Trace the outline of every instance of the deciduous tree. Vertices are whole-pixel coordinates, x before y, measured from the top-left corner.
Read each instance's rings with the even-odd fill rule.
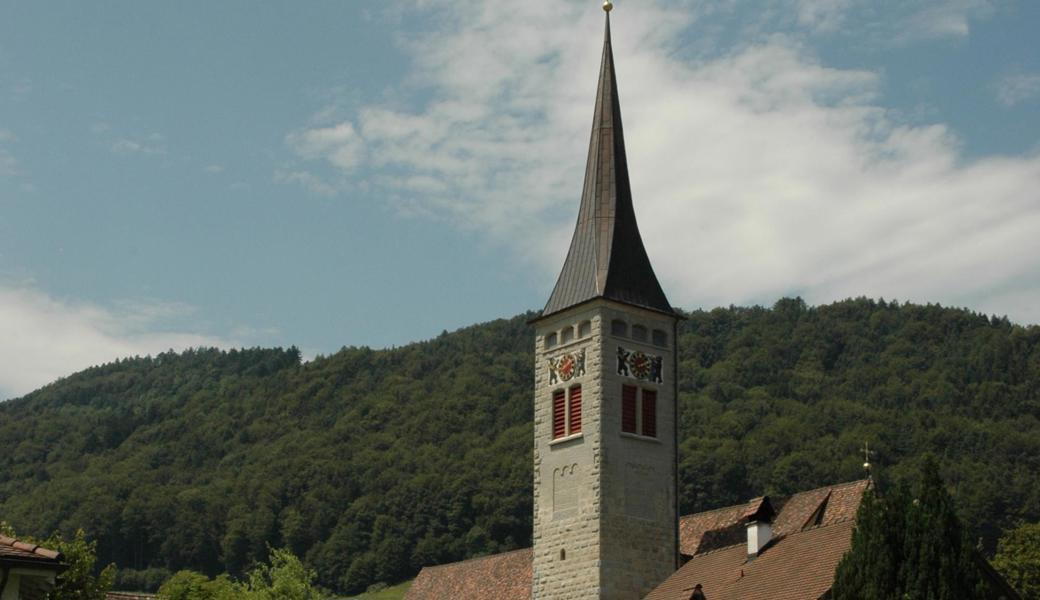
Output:
[[[1040,522],[1030,524],[1023,524],[1009,531],[1000,539],[997,552],[992,562],[995,569],[1027,600],[1040,600]]]

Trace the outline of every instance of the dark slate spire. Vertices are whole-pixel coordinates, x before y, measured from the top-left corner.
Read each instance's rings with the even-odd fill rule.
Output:
[[[600,73],[584,185],[577,222],[566,259],[555,287],[542,313],[546,316],[592,299],[600,297],[670,314],[674,312],[660,286],[647,256],[636,222],[631,195],[611,41],[609,15],[608,11]]]

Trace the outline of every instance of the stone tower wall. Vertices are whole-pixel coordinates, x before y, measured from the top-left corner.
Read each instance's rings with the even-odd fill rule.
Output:
[[[535,398],[534,423],[534,520],[533,597],[537,600],[574,600],[598,598],[600,583],[600,439],[599,422],[601,382],[598,376],[602,363],[602,334],[598,311],[574,309],[539,324],[536,333]],[[580,435],[552,440],[552,391],[576,384],[582,385],[582,431]],[[568,381],[550,382],[548,359],[581,352],[585,352],[585,370]],[[576,333],[583,322],[589,322],[590,335],[548,348],[545,340],[550,333],[559,334],[565,326],[574,327]]]
[[[678,568],[677,539],[678,515],[676,481],[677,456],[676,441],[674,334],[674,318],[649,311],[611,305],[602,310],[602,319],[605,325],[601,354],[611,358],[605,362],[602,377],[601,524],[601,600],[636,600],[642,598],[674,572]],[[622,432],[621,398],[623,384],[656,392],[656,437]],[[639,353],[660,359],[660,381],[636,377],[629,365],[629,375],[618,374],[618,346],[631,354]],[[611,335],[611,322],[617,318],[629,324],[629,336]],[[646,326],[648,334],[646,341],[635,340],[631,334],[633,325]],[[663,344],[655,344],[651,336],[654,329],[667,334]]]
[[[638,600],[677,568],[674,413],[673,318],[601,300],[577,307],[536,324],[534,490],[534,568],[533,597],[538,600]],[[657,437],[651,438],[621,432],[621,386],[626,383],[657,391]],[[552,430],[552,392],[579,384],[582,388],[582,433],[553,440]],[[617,374],[618,346],[661,358],[662,384]],[[584,370],[565,380],[558,374],[552,383],[548,360],[584,352]],[[617,319],[647,327],[648,339],[644,342],[611,335],[611,322]],[[667,333],[667,346],[654,345],[650,335],[654,328]],[[575,339],[564,343],[559,339],[562,329],[573,326]],[[548,348],[547,337],[555,332],[558,343]],[[579,335],[580,324],[588,323],[588,335]]]

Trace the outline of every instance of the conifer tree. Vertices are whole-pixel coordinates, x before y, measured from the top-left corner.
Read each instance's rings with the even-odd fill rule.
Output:
[[[979,557],[974,550],[955,513],[952,499],[946,490],[934,459],[928,458],[923,466],[919,483],[910,494],[904,487],[894,487],[881,496],[872,489],[864,498],[859,511],[850,549],[838,566],[831,596],[836,600],[994,600],[1004,597],[991,587],[983,575]]]
[[[853,533],[851,550],[842,560],[837,570],[833,589],[835,598],[846,600],[869,600],[897,597],[899,570],[898,554],[902,544],[901,530],[903,518],[902,511],[892,509],[893,505],[898,507],[903,504],[890,495],[883,499],[871,488],[864,496],[857,517],[857,525]],[[904,498],[902,487],[890,492]]]
[[[904,504],[905,518],[901,566],[899,579],[903,597],[926,600],[983,599],[989,596],[971,544],[954,512],[952,499],[946,490],[934,459],[928,456],[923,467],[920,482],[911,501]]]

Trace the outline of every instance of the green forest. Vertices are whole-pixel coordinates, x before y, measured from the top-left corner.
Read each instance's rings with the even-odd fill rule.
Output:
[[[99,563],[119,566],[118,588],[154,588],[180,568],[239,577],[270,558],[271,548],[287,548],[317,574],[317,584],[342,593],[356,593],[377,582],[400,582],[426,566],[530,545],[533,336],[528,314],[443,333],[435,339],[385,350],[351,347],[303,363],[298,349],[194,350],[131,358],[76,373],[18,399],[0,403],[0,517],[23,533],[40,537],[84,529],[97,544]],[[1040,330],[959,309],[859,299],[810,308],[801,299],[783,299],[771,307],[733,307],[688,313],[680,326],[680,494],[684,513],[746,501],[764,493],[778,495],[864,477],[862,445],[869,441],[876,476],[895,482],[916,476],[925,453],[935,455],[964,525],[990,554],[1003,531],[1040,520]]]

